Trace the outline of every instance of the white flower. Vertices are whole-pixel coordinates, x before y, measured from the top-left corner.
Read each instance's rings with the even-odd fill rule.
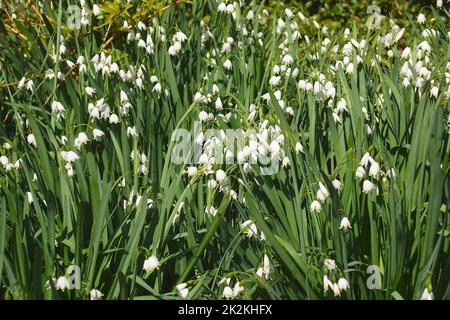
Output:
[[[188,290],[187,285],[186,283],[182,283],[178,285],[177,284],[176,289],[180,298],[184,300],[185,299],[186,299],[189,293],[189,288]]]
[[[228,59],[223,63],[223,67],[227,70],[231,70],[232,68],[232,62]]]
[[[366,193],[370,192],[374,187],[374,185],[371,181],[367,180],[366,179],[363,183],[363,192]]]
[[[234,5],[230,3],[231,4],[228,4],[226,8],[226,12],[229,14],[234,13],[235,9]]]
[[[90,292],[90,300],[101,300],[104,295],[104,294],[100,292],[100,291],[96,289],[92,289]]]
[[[248,20],[253,20],[254,16],[254,12],[251,10],[247,13],[246,18]]]
[[[322,182],[319,182],[319,188],[322,193],[326,199],[329,195],[329,193],[325,186],[324,186]]]
[[[342,183],[337,179],[333,179],[335,180],[331,180],[333,181],[331,182],[333,186],[336,190],[341,190],[342,186]]]
[[[430,90],[430,96],[432,96],[436,98],[437,98],[439,91],[439,87],[435,86],[433,86]]]
[[[355,174],[357,178],[362,178],[365,174],[365,169],[361,166],[359,166],[356,170],[356,174]]]
[[[425,288],[421,297],[420,300],[434,300],[434,295],[431,291],[430,293],[427,288]]]
[[[216,110],[218,110],[219,111],[223,109],[223,105],[220,97],[219,96],[215,102],[215,106]]]
[[[55,286],[57,290],[59,290],[64,291],[67,287],[68,289],[69,283],[66,277],[64,276],[60,276],[57,280],[56,284]]]
[[[325,292],[327,292],[329,288],[333,288],[334,285],[333,284],[329,279],[327,275],[324,275],[323,280],[324,293]]]
[[[220,12],[225,12],[227,7],[225,3],[223,2],[221,2],[218,6],[217,10]]]
[[[70,163],[75,161],[79,159],[79,157],[75,152],[71,151],[65,152],[67,151],[62,151],[61,154],[62,159],[67,162]]]
[[[216,215],[218,211],[215,207],[211,206],[208,209],[208,206],[205,210],[205,212],[207,215],[216,216]]]
[[[80,149],[82,145],[86,144],[89,140],[87,136],[84,132],[80,132],[74,142],[74,146],[79,149]]]
[[[85,91],[87,95],[91,96],[97,91],[93,88],[88,86],[88,87],[85,88]]]
[[[264,255],[263,262],[263,266],[259,268],[258,269],[256,273],[259,277],[267,279],[269,279],[269,278],[271,271],[271,264],[269,259],[267,255],[265,253]]]
[[[31,204],[33,201],[33,197],[31,192],[27,192],[26,195],[27,193],[27,199],[29,204]]]
[[[336,296],[340,296],[341,292],[340,294],[340,290],[338,284],[334,283],[336,284],[333,284],[332,289],[335,297]]]
[[[207,120],[208,120],[208,113],[205,111],[201,111],[199,114],[199,121],[204,122]]]
[[[230,299],[234,298],[234,293],[232,288],[228,286],[226,286],[223,291],[223,295],[225,299]]]
[[[35,138],[33,134],[29,134],[27,137],[27,142],[34,147],[36,147],[36,142]]]
[[[134,126],[132,127],[127,127],[127,136],[132,136],[137,137],[138,135],[136,129],[136,127]]]
[[[321,205],[319,201],[315,200],[311,203],[310,210],[313,212],[320,212],[321,208]]]
[[[157,258],[157,257],[152,255],[147,259],[144,262],[143,268],[147,273],[151,273],[152,272],[156,269],[159,269],[160,265],[159,261]]]
[[[351,228],[350,222],[347,217],[343,217],[341,221],[339,229],[341,229],[348,230],[346,229]]]
[[[344,290],[345,291],[350,287],[348,281],[344,278],[340,278],[338,281],[338,287],[340,290]]]
[[[257,235],[257,228],[253,221],[252,220],[248,220],[244,222],[243,222],[240,227],[242,232],[249,238],[250,238],[255,235],[256,237]]]
[[[194,166],[190,166],[192,167],[188,167],[186,171],[188,176],[191,177],[195,176],[197,173],[197,168]]]
[[[370,167],[369,172],[369,176],[376,177],[379,175],[380,171],[380,167],[378,163],[377,162],[373,162]]]
[[[329,259],[325,259],[324,262],[325,267],[330,271],[332,271],[336,269],[336,265],[335,260]]]
[[[93,136],[94,140],[101,140],[98,138],[102,138],[100,137],[104,136],[104,132],[102,130],[98,129],[94,128],[96,129],[93,129]]]
[[[235,284],[235,285],[233,289],[233,293],[234,297],[237,297],[240,293],[244,292],[245,288],[245,287],[240,285],[240,284],[238,280]]]
[[[216,180],[212,179],[211,178],[208,182],[208,188],[211,189],[215,189],[217,187],[217,183]]]
[[[276,86],[280,83],[281,77],[279,76],[272,76],[269,80],[269,84],[272,86]]]
[[[373,160],[369,153],[366,152],[361,159],[360,164],[360,166],[362,166],[366,167],[369,162],[373,162]]]
[[[343,98],[341,98],[337,104],[336,109],[337,112],[342,113],[344,111],[348,111],[346,106],[347,106],[346,100]]]
[[[18,89],[22,89],[25,85],[26,81],[26,78],[24,77],[22,77],[18,84]]]
[[[285,55],[282,60],[285,65],[289,65],[293,63],[293,58],[289,55]]]
[[[426,18],[424,14],[420,13],[417,18],[417,22],[420,24],[422,24],[426,22]]]
[[[96,4],[94,4],[93,7],[93,12],[94,16],[98,16],[101,12],[101,11],[98,5]]]
[[[29,80],[26,85],[26,89],[30,91],[33,91],[34,85],[33,81],[31,80]]]
[[[220,169],[216,171],[216,180],[219,184],[223,183],[226,179],[226,173],[222,170]]]
[[[303,145],[299,142],[297,142],[295,146],[295,149],[296,153],[304,153],[304,149]]]
[[[323,203],[326,199],[326,198],[322,191],[321,190],[320,188],[317,192],[316,196],[319,201]]]
[[[119,121],[119,119],[117,115],[115,114],[111,114],[109,118],[109,122],[112,124],[117,124]]]
[[[158,93],[161,93],[162,92],[162,88],[160,83],[156,83],[153,88],[152,90]]]

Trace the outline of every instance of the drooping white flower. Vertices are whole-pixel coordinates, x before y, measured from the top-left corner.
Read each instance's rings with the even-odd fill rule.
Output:
[[[327,198],[329,196],[329,192],[328,191],[322,182],[319,182],[319,190],[321,191],[325,198]]]
[[[71,151],[61,151],[61,155],[62,159],[66,162],[71,163],[79,159],[79,157],[75,152]]]
[[[368,163],[373,161],[373,160],[369,153],[366,152],[361,159],[360,164],[360,166],[362,166],[366,167],[368,164]]]
[[[288,55],[285,55],[282,60],[285,65],[289,65],[293,63],[294,60],[293,60],[292,56]]]
[[[226,3],[222,2],[220,3],[219,4],[217,10],[220,12],[226,12],[226,7],[227,9]]]
[[[27,199],[29,204],[31,204],[33,201],[33,196],[31,192],[27,192],[26,195],[27,193]]]
[[[232,288],[228,286],[226,286],[223,291],[223,295],[225,299],[230,299],[234,298],[234,293]]]
[[[344,290],[345,291],[350,287],[348,281],[344,278],[340,278],[338,281],[338,287],[340,290]]]
[[[227,70],[231,70],[232,68],[232,62],[228,59],[223,63],[223,67]]]
[[[324,260],[324,266],[330,271],[332,271],[336,269],[336,264],[335,260],[331,259],[328,259],[328,258]]]
[[[91,96],[97,91],[93,88],[88,86],[88,87],[85,88],[85,91],[87,95]]]
[[[217,187],[217,183],[216,180],[212,179],[211,178],[208,182],[208,184],[207,184],[209,189],[215,189]]]
[[[242,232],[249,238],[250,238],[253,236],[257,236],[258,231],[256,226],[254,222],[251,220],[246,220],[246,221],[242,223],[240,227]]]
[[[341,294],[339,287],[337,283],[334,283],[332,287],[332,289],[335,297],[336,296],[340,296]]]
[[[339,191],[340,190],[342,189],[342,185],[341,181],[337,180],[339,179],[333,179],[335,180],[331,180],[333,181],[331,182],[334,188]]]
[[[176,289],[178,293],[178,296],[183,300],[187,299],[189,292],[189,288],[188,290],[187,285],[186,283],[182,283],[178,285],[177,284]]]
[[[329,288],[333,288],[333,284],[329,279],[327,275],[324,275],[323,280],[323,284],[324,292],[327,292]]]
[[[420,24],[422,24],[426,22],[426,18],[424,14],[420,13],[417,18],[417,22]]]
[[[74,146],[79,149],[80,149],[82,145],[86,144],[89,140],[87,136],[84,132],[80,132],[77,137],[74,141]]]
[[[131,127],[127,127],[127,136],[132,136],[136,137],[138,136],[137,131],[135,126]]]
[[[27,142],[34,147],[36,147],[36,140],[34,135],[33,134],[29,134],[27,137]]]
[[[144,261],[143,268],[147,273],[151,273],[152,272],[156,269],[159,269],[160,265],[160,263],[156,256],[152,255]]]
[[[96,289],[92,289],[90,292],[90,300],[102,300],[102,297],[105,295],[102,292]]]
[[[434,295],[433,293],[428,291],[428,288],[425,288],[420,299],[421,300],[434,300]]]
[[[94,128],[96,129],[93,129],[93,136],[94,140],[100,140],[100,138],[104,136],[104,132],[102,130],[98,129]]]
[[[264,278],[267,280],[268,280],[271,272],[271,264],[269,259],[267,255],[265,254],[264,253],[263,264],[260,268],[259,267],[256,273],[258,277]]]
[[[96,4],[94,4],[93,7],[93,12],[94,16],[96,16],[100,15],[101,11],[100,7]]]
[[[233,289],[233,296],[236,297],[240,294],[245,291],[245,287],[241,285],[239,281],[238,280],[235,284],[234,288]]]
[[[299,142],[297,142],[295,146],[295,149],[296,153],[304,153],[304,149],[303,145]]]
[[[22,89],[25,85],[26,81],[26,78],[24,77],[22,77],[18,84],[18,89]]]
[[[433,86],[430,90],[430,96],[437,98],[437,97],[439,93],[439,87],[435,86]]]
[[[360,166],[356,169],[356,173],[355,174],[357,178],[363,178],[365,174],[366,173],[364,168],[361,166]]]
[[[64,276],[60,276],[57,280],[55,286],[57,290],[65,291],[69,286],[69,284],[68,279]]]
[[[374,161],[371,165],[369,169],[369,176],[375,177],[379,177],[378,176],[380,172],[380,167],[378,163]]]
[[[193,166],[191,166],[187,168],[186,172],[189,177],[192,177],[196,175],[197,173],[197,167]]]
[[[374,187],[374,184],[369,180],[365,180],[363,183],[363,192],[366,193],[370,192]]]
[[[320,212],[321,208],[321,205],[319,201],[315,200],[311,203],[310,210],[313,212]]]
[[[217,215],[218,209],[214,208],[216,207],[210,206],[205,209],[205,212],[206,214],[211,216],[214,217]]]
[[[216,171],[216,180],[219,184],[223,184],[221,183],[225,182],[226,178],[227,178],[226,173],[222,170],[220,169]]]
[[[341,221],[339,229],[341,229],[348,230],[346,229],[351,228],[350,222],[347,217],[343,217]]]

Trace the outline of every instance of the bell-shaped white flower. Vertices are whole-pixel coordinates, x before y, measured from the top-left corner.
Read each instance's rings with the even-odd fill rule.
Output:
[[[102,292],[96,289],[92,289],[90,292],[90,300],[102,300],[102,297],[105,295]]]
[[[313,212],[320,212],[321,210],[321,205],[319,201],[315,200],[311,203],[310,210]]]
[[[343,217],[341,221],[339,229],[341,229],[348,230],[346,229],[351,228],[350,222],[347,217]]]
[[[338,281],[338,287],[340,290],[344,290],[345,291],[350,287],[348,281],[344,278],[340,278]]]
[[[152,255],[144,261],[143,268],[147,273],[151,273],[152,272],[156,269],[159,269],[160,265],[160,263],[156,256]]]
[[[366,193],[370,192],[374,187],[374,184],[369,180],[365,180],[363,183],[363,192]]]

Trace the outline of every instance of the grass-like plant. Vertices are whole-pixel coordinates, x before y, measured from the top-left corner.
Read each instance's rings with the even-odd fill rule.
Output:
[[[50,1],[5,1],[1,3],[0,49],[0,298],[7,299],[305,299],[450,299],[450,244],[449,207],[450,57],[449,12],[444,6],[401,8],[372,7],[365,15],[346,20],[346,6],[336,14],[338,21],[331,21],[329,12],[321,8],[315,17],[308,14],[311,2],[289,9],[278,3],[203,0],[185,1]],[[200,122],[204,133],[208,129],[247,131],[243,147],[223,150],[230,163],[220,164],[211,146],[216,140],[206,137],[200,163],[174,163],[175,133],[186,130],[193,138],[188,146],[191,156],[199,145],[194,126]],[[263,165],[253,159],[266,155],[278,169],[272,174],[263,175]]]

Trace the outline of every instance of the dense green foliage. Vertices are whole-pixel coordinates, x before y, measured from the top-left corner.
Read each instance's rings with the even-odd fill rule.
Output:
[[[177,299],[186,295],[188,299],[257,298],[276,299],[420,299],[425,289],[437,299],[450,299],[450,144],[450,40],[449,10],[406,1],[379,1],[384,18],[377,29],[366,27],[368,1],[328,2],[319,7],[312,2],[287,4],[295,14],[291,17],[280,2],[235,4],[231,13],[218,11],[219,3],[214,0],[175,1],[98,1],[100,13],[80,29],[70,29],[68,6],[82,1],[4,1],[1,6],[0,39],[0,218],[0,299],[88,299],[91,289],[101,290],[104,299]],[[194,133],[194,122],[201,119],[203,128],[259,130],[277,134],[277,144],[257,145],[279,161],[280,167],[274,175],[262,175],[258,165],[228,164],[195,164],[175,164],[171,161],[172,133],[181,127]],[[58,280],[72,264],[81,267],[81,289],[62,290]],[[367,282],[373,270],[380,273],[380,287],[373,289]],[[158,259],[152,268],[142,269],[149,256]],[[92,12],[94,2],[85,1],[85,10]],[[227,174],[223,182],[219,177],[219,168]],[[417,16],[422,11],[425,21]]]

